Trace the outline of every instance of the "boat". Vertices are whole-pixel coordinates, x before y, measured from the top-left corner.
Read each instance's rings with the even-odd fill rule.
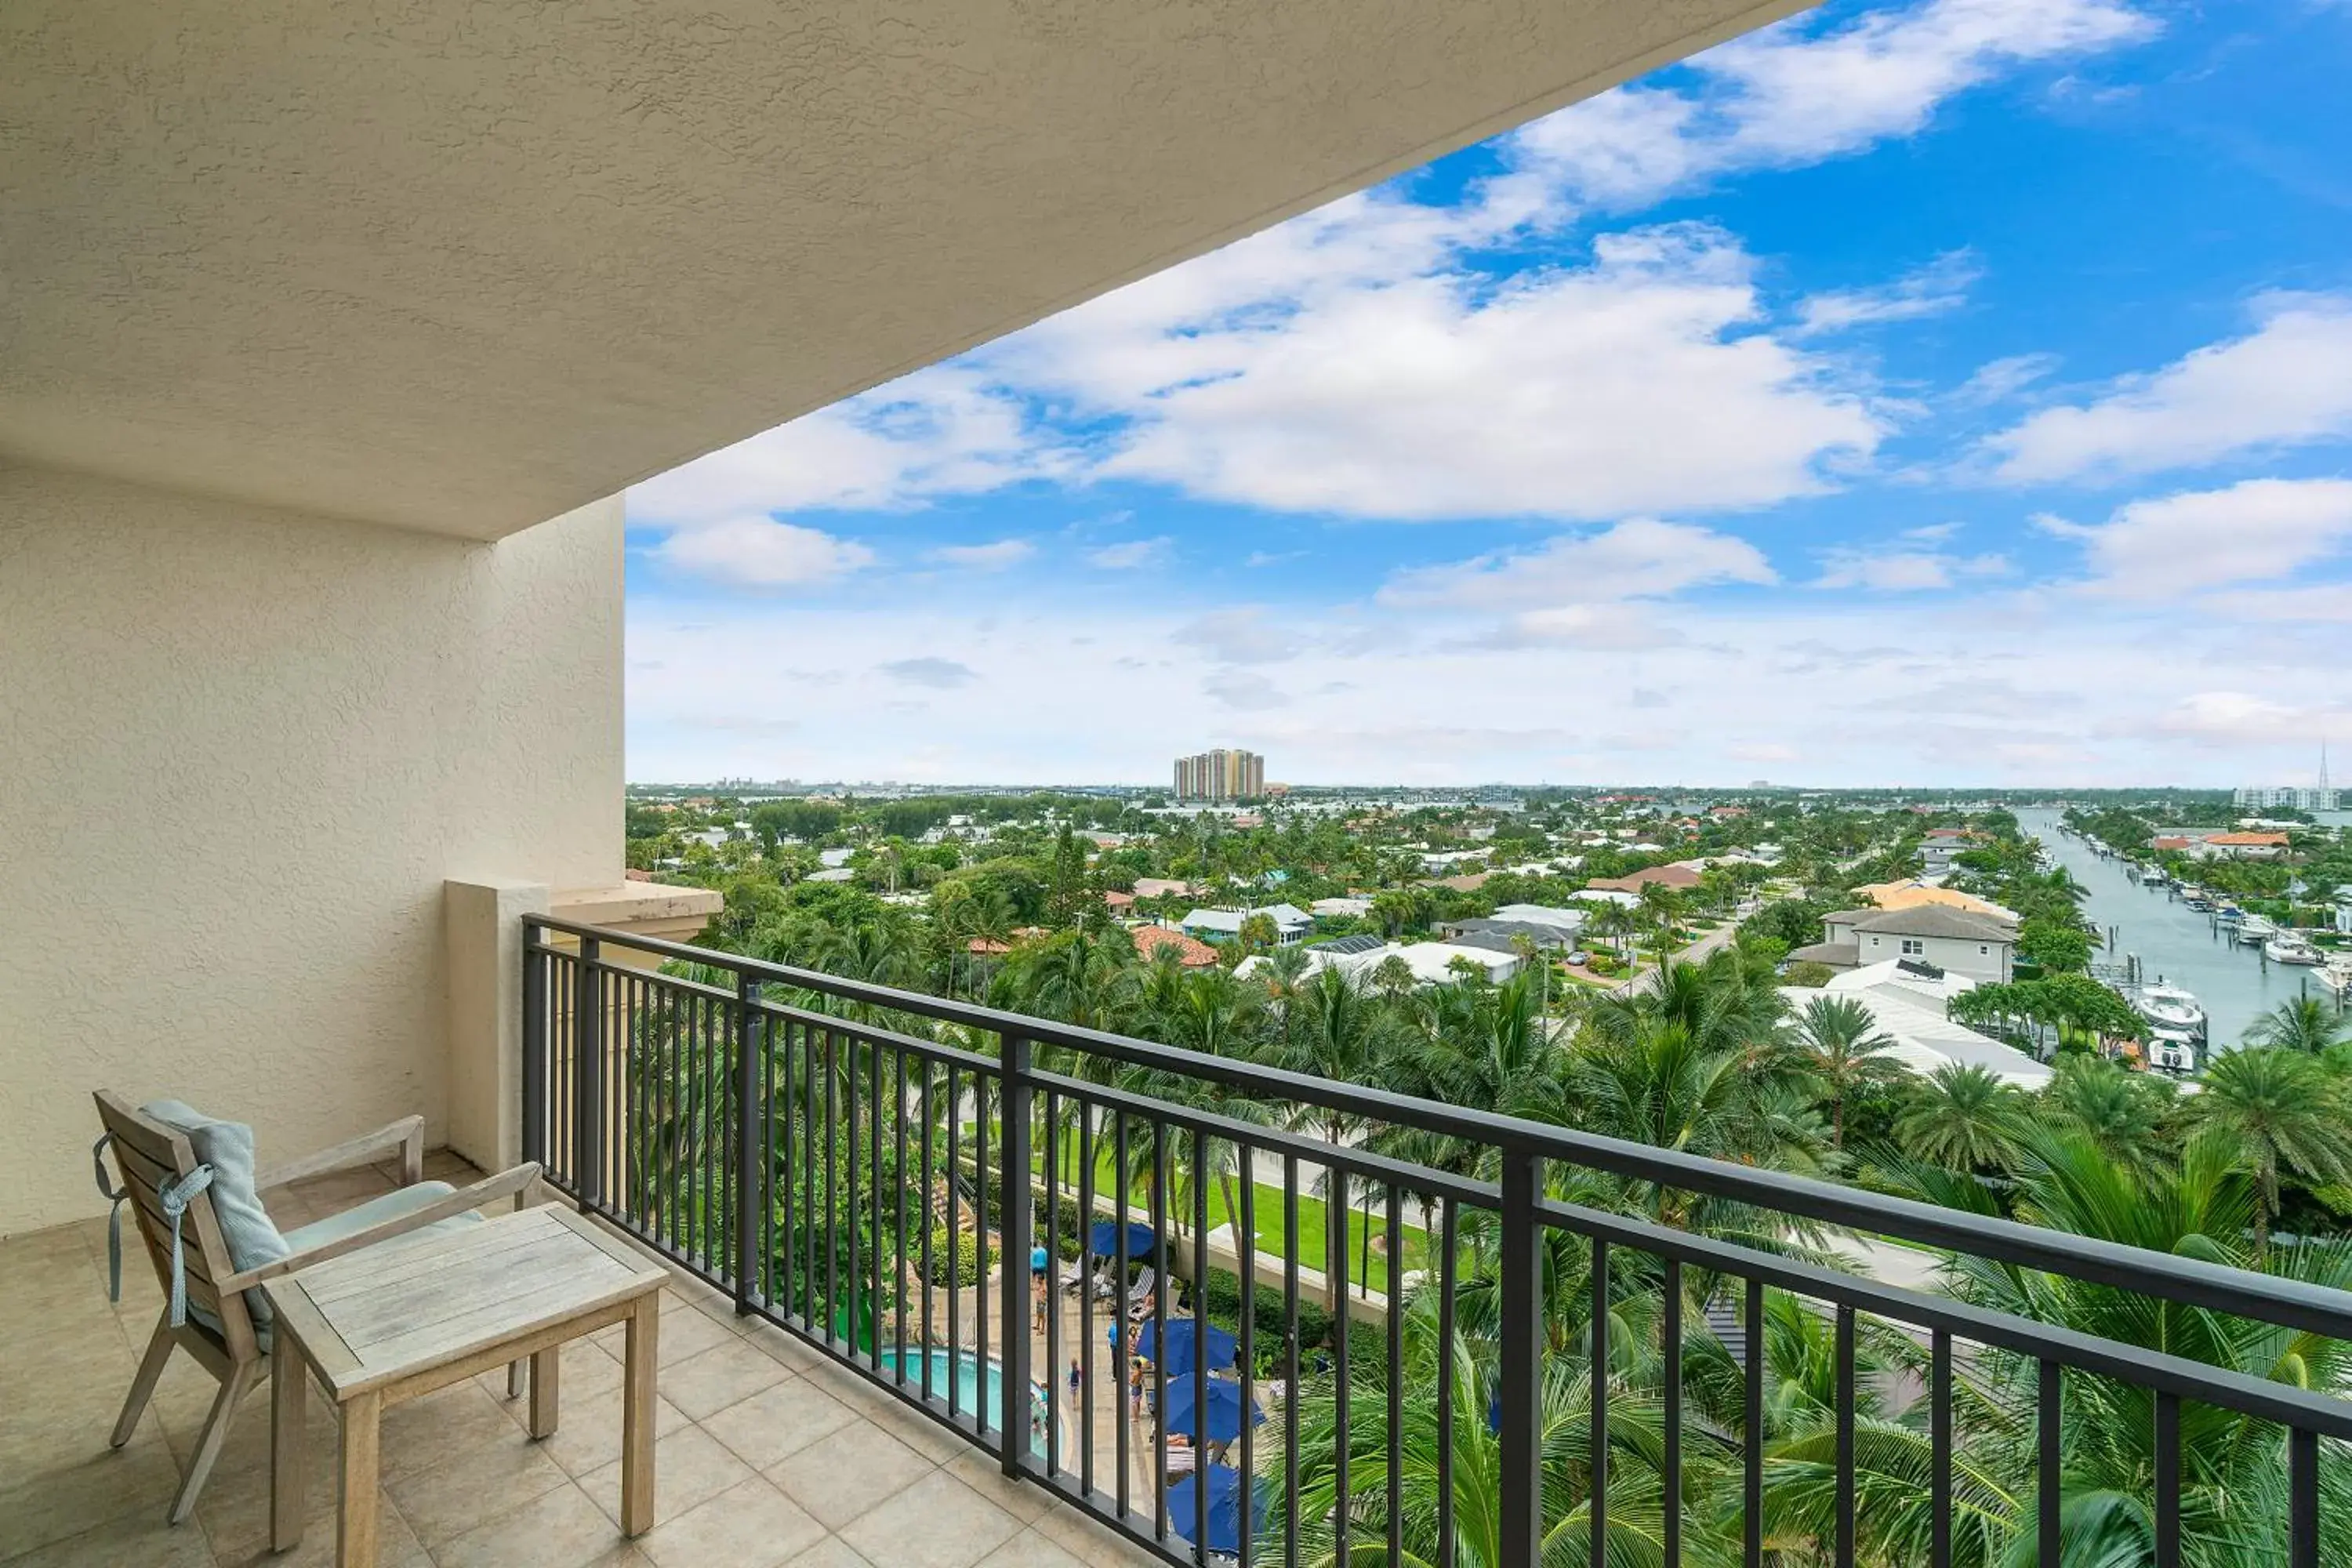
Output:
[[[2278,929],[2273,921],[2257,913],[2245,913],[2236,924],[2236,941],[2244,945],[2260,945],[2277,933]]]
[[[2187,908],[2199,912],[2210,912],[2216,908],[2212,899],[2200,889],[2191,887],[2183,889],[2182,901]]]
[[[2321,965],[2325,957],[2316,947],[2298,933],[2282,931],[2266,940],[2263,945],[2263,955],[2271,962],[2284,964]]]
[[[2146,887],[2160,887],[2167,883],[2169,879],[2161,867],[2150,866],[2139,871],[2139,880]]]
[[[2339,951],[2329,955],[2324,966],[2314,976],[2342,1001],[2352,998],[2352,952]]]
[[[2183,988],[2168,984],[2162,979],[2138,987],[2131,999],[2137,1010],[2158,1032],[2176,1031],[2192,1039],[2204,1037],[2207,1025],[2206,1013],[2193,994]]]
[[[2185,1077],[2196,1071],[2197,1047],[2193,1040],[2178,1031],[2159,1028],[2151,1031],[2147,1047],[2147,1065],[2153,1070]]]

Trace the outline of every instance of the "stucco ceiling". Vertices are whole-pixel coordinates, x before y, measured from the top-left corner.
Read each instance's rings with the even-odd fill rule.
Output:
[[[564,5],[480,5],[478,0],[13,0],[0,9],[0,455],[216,496],[494,539],[1797,8],[1795,0],[579,0]]]

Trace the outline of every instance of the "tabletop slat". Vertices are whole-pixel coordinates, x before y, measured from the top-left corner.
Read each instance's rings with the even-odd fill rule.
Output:
[[[336,1397],[394,1382],[659,1288],[667,1276],[563,1209],[543,1206],[468,1226],[415,1233],[280,1278],[265,1287],[281,1317]]]

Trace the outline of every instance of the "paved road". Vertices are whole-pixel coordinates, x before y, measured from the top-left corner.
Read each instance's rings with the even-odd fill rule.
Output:
[[[1674,955],[1679,962],[1693,963],[1704,961],[1708,955],[1727,945],[1737,936],[1739,921],[1728,920],[1712,931],[1705,933]],[[1620,996],[1629,995],[1652,984],[1657,971],[1653,967],[1637,973],[1612,989],[1611,994]]]

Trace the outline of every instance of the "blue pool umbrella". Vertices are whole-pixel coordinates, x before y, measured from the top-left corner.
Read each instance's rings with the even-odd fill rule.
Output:
[[[1241,1550],[1241,1474],[1231,1467],[1212,1464],[1205,1471],[1208,1504],[1206,1549],[1212,1552],[1236,1553]],[[1180,1535],[1192,1542],[1200,1521],[1197,1490],[1200,1476],[1188,1474],[1169,1489],[1168,1519]],[[1250,1488],[1253,1534],[1264,1527],[1267,1510],[1269,1488],[1263,1480]]]
[[[1194,1318],[1172,1318],[1167,1321],[1168,1352],[1163,1363],[1171,1376],[1193,1370],[1197,1347],[1201,1362],[1213,1370],[1234,1364],[1238,1342],[1234,1335],[1211,1324],[1204,1327]],[[1136,1354],[1160,1363],[1163,1359],[1157,1354],[1159,1322],[1147,1318],[1139,1329]]]
[[[1165,1425],[1170,1433],[1183,1433],[1198,1443],[1226,1444],[1239,1436],[1243,1425],[1243,1388],[1234,1381],[1213,1378],[1206,1381],[1206,1434],[1202,1433],[1196,1401],[1198,1386],[1192,1377],[1188,1376],[1170,1382]],[[1261,1425],[1266,1417],[1253,1400],[1248,1407],[1251,1425]]]
[[[1097,1220],[1090,1226],[1088,1234],[1088,1251],[1095,1256],[1116,1258],[1119,1250],[1120,1224],[1110,1220]],[[1141,1223],[1130,1222],[1125,1226],[1127,1252],[1130,1262],[1148,1260],[1152,1257],[1157,1237],[1151,1226]]]

